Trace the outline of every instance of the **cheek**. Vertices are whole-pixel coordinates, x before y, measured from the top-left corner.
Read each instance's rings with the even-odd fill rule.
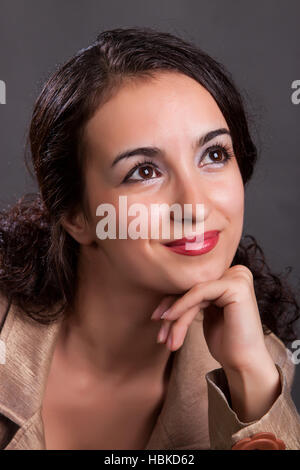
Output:
[[[240,242],[243,230],[244,214],[244,187],[242,179],[238,172],[235,177],[228,181],[220,188],[219,197],[219,207],[225,220],[223,240],[223,247],[225,258],[225,267],[229,268]]]
[[[244,188],[242,179],[239,172],[236,172],[232,177],[220,182],[214,192],[214,204],[219,210],[227,220],[231,224],[239,224],[243,223],[244,209]]]

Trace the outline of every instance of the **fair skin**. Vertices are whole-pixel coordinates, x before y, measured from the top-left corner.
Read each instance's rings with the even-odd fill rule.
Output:
[[[64,416],[70,430],[80,426],[80,434],[67,439],[60,435],[50,412],[43,414],[53,432],[45,435],[48,448],[64,441],[67,447],[112,448],[142,448],[147,441],[166,390],[169,370],[170,354],[181,347],[188,327],[199,310],[204,317],[205,336],[210,352],[222,365],[228,378],[233,408],[241,419],[247,421],[260,418],[270,407],[280,392],[278,372],[265,346],[250,271],[244,266],[229,268],[242,235],[244,211],[244,187],[235,155],[225,163],[215,163],[207,149],[217,143],[233,148],[229,133],[222,133],[200,147],[193,147],[196,139],[215,129],[230,129],[211,95],[198,83],[185,75],[167,72],[158,74],[155,80],[137,80],[124,84],[105,104],[100,107],[86,125],[84,139],[87,161],[85,179],[90,219],[86,220],[81,212],[63,220],[64,227],[80,244],[79,281],[72,315],[64,323],[56,345],[50,372],[46,397],[49,401],[49,411],[55,402],[62,409],[70,402],[70,413]],[[205,230],[220,230],[219,241],[213,250],[201,256],[183,256],[170,251],[163,244],[168,240],[156,239],[99,239],[96,234],[96,207],[103,202],[113,204],[118,214],[118,197],[126,194],[128,203],[142,203],[150,207],[151,203],[192,204],[193,210],[198,202],[204,204]],[[128,149],[147,146],[159,148],[162,152],[152,160],[158,167],[146,165],[152,176],[147,181],[140,168],[131,177],[135,183],[123,183],[124,178],[137,162],[150,159],[141,155],[136,155],[112,165],[117,154]],[[154,311],[159,314],[172,306],[170,319],[157,321],[160,316],[150,319]],[[164,343],[156,343],[161,325],[165,328]],[[112,432],[101,430],[106,415]],[[172,335],[174,342],[167,347],[166,340]],[[141,417],[133,423],[132,417],[136,415]],[[225,160],[221,150],[219,161]],[[77,419],[73,412],[75,406]]]

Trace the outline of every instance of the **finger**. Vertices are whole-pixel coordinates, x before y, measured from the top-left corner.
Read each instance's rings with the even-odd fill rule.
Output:
[[[174,351],[180,348],[182,345],[184,341],[187,332],[188,326],[186,325],[181,325],[179,329],[177,326],[176,333],[175,335],[175,330],[171,329],[171,331],[168,337],[166,342],[167,346],[170,350],[170,351]]]
[[[181,347],[183,343],[188,329],[195,317],[199,312],[199,306],[197,305],[186,312],[176,321],[171,322],[171,330],[169,334],[166,342],[170,350],[175,350]]]
[[[172,321],[164,320],[163,319],[162,325],[159,331],[157,338],[157,342],[160,343],[165,343],[166,340],[170,330],[171,329]]]
[[[170,296],[165,296],[163,299],[156,308],[152,314],[151,319],[154,320],[160,320],[161,316],[162,313],[167,309],[175,302],[178,297],[178,295],[168,295]]]
[[[226,304],[226,297],[224,294],[229,286],[229,280],[216,280],[216,281],[206,282],[198,284],[191,289],[183,296],[179,299],[175,301],[173,305],[166,310],[161,317],[162,319],[175,320],[179,318],[184,312],[197,305],[201,308],[206,308],[212,300],[216,305],[223,308]]]

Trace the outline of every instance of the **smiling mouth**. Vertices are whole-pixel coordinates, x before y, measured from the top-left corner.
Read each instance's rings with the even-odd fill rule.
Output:
[[[202,255],[210,251],[215,247],[218,242],[219,238],[219,231],[204,232],[204,240],[199,241],[201,242],[196,241],[196,236],[192,239],[183,238],[179,240],[175,240],[164,245],[167,249],[175,253],[180,255],[193,256]]]
[[[187,243],[192,244],[190,243],[195,243],[196,241],[197,236],[196,235],[192,238],[188,238],[184,237],[180,239],[177,239],[173,241],[165,243],[164,245],[168,247],[181,246],[185,246],[186,244]],[[214,238],[218,236],[219,232],[218,230],[213,230],[215,231],[208,231],[204,233],[204,237],[201,237],[201,240],[197,243],[202,246],[206,241]]]

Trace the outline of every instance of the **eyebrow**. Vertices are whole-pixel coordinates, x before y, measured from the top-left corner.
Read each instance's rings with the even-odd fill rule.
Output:
[[[154,158],[162,154],[162,152],[159,148],[155,147],[138,147],[140,148],[129,149],[125,151],[118,154],[114,160],[111,166],[115,166],[120,160],[129,158],[136,155],[142,155]],[[194,143],[193,147],[198,148],[202,146],[214,138],[219,135],[228,134],[231,138],[231,134],[229,130],[225,128],[220,128],[211,131],[204,135],[198,137]]]

